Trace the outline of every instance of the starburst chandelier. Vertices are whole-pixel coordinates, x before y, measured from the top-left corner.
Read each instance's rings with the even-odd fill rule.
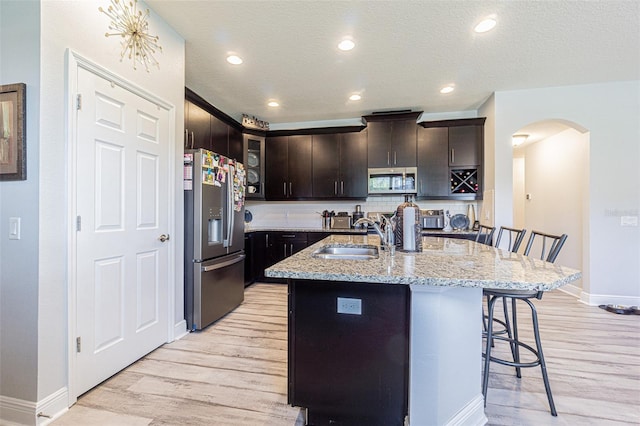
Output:
[[[101,6],[98,10],[108,16],[111,20],[109,30],[114,31],[105,33],[105,37],[116,36],[123,38],[121,42],[122,50],[120,61],[122,62],[126,55],[133,63],[133,69],[137,69],[136,64],[139,63],[143,65],[148,73],[150,66],[155,66],[159,68],[159,62],[155,59],[154,54],[158,51],[162,52],[162,48],[158,43],[159,37],[148,35],[148,23],[149,9],[144,13],[137,10],[137,0],[128,2],[117,0],[111,0],[111,4],[106,11]]]

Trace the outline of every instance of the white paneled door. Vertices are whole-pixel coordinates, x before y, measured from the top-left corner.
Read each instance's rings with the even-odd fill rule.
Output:
[[[83,68],[78,67],[77,86],[80,97],[77,111],[76,204],[77,217],[76,242],[76,353],[74,393],[80,395],[167,341],[168,323],[168,245],[167,239],[169,206],[168,190],[169,111]]]

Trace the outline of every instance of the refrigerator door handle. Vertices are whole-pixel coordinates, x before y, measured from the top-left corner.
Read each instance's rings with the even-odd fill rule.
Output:
[[[241,254],[231,259],[218,263],[202,267],[202,272],[209,272],[215,270],[220,269],[227,266],[232,265],[241,261],[247,256],[245,254]]]
[[[233,207],[234,207],[233,180],[235,173],[235,169],[233,165],[229,165],[229,173],[227,177],[227,218],[228,216],[227,225],[227,236],[226,247],[231,247],[233,244],[233,238],[234,220],[235,220]]]

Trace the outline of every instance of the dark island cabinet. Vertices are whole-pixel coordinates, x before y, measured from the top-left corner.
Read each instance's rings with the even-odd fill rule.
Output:
[[[267,137],[265,144],[265,195],[267,200],[285,200],[306,199],[312,197],[312,135],[297,135],[289,136]]]
[[[364,116],[367,122],[368,143],[368,167],[373,168],[400,167],[416,167],[416,151],[417,127],[416,120],[420,113],[412,113]]]
[[[199,106],[185,99],[185,135],[184,145],[186,149],[197,149],[201,148],[211,150],[211,136],[210,113]]]
[[[373,283],[366,284],[332,281],[289,280],[288,318],[288,404],[306,408],[308,425],[333,425],[404,426],[408,410],[410,294],[408,286]]]
[[[312,175],[312,197],[318,199],[333,198],[366,199],[367,195],[367,147],[366,132],[354,132],[353,133],[331,134],[325,134],[313,135],[312,144],[312,158],[313,162]]]

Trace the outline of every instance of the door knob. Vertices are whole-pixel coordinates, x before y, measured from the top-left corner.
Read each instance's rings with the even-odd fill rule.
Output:
[[[162,234],[159,238],[160,241],[163,242],[164,242],[170,239],[170,236],[165,234]]]

